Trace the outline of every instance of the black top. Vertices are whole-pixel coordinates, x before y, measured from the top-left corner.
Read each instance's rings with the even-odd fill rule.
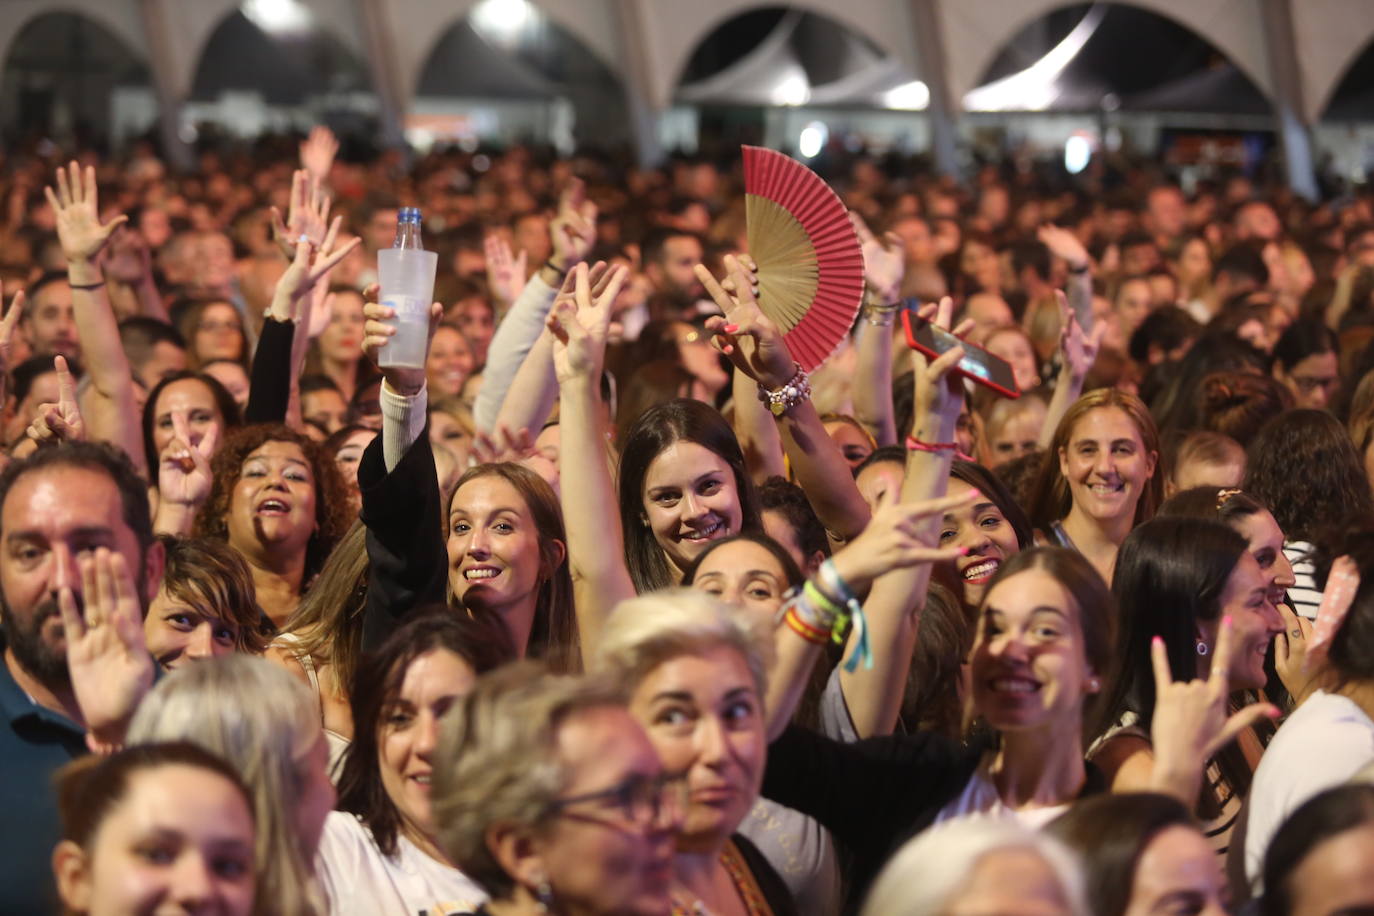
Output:
[[[382,435],[377,435],[365,450],[357,470],[362,500],[361,518],[367,528],[366,547],[369,560],[369,580],[364,614],[363,649],[375,649],[415,607],[446,601],[448,563],[443,534],[443,510],[427,423],[415,442],[411,444],[389,475],[385,469]]]
[[[795,904],[785,884],[760,851],[744,836],[736,834],[731,839],[744,861],[774,916],[796,916],[797,912]],[[473,916],[491,916],[485,906],[480,906]],[[458,914],[442,914],[442,916],[458,916]]]
[[[815,818],[853,858],[846,911],[855,912],[882,866],[903,843],[933,823],[939,811],[962,792],[992,744],[989,736],[965,746],[932,732],[879,737],[846,744],[793,725],[770,746],[762,794],[769,799]],[[1102,773],[1090,763],[1080,798],[1107,790]]]
[[[295,327],[294,321],[280,322],[268,317],[264,322],[254,355],[251,370],[249,400],[244,413],[244,424],[277,423],[285,422],[291,391],[291,356]]]

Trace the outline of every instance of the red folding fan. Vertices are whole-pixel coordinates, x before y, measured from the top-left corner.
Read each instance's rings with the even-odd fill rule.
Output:
[[[808,373],[822,363],[846,336],[860,307],[864,288],[864,266],[861,246],[843,203],[830,187],[810,169],[787,156],[766,148],[743,146],[748,246],[758,268],[760,309],[782,329],[790,352]]]

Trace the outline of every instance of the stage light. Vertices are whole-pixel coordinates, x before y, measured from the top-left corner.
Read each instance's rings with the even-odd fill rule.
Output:
[[[817,121],[807,123],[800,133],[798,143],[798,152],[805,158],[814,158],[824,147],[828,140],[828,129],[824,123]]]
[[[312,21],[310,11],[297,0],[244,0],[240,8],[244,15],[265,32],[272,34],[283,34],[303,31],[310,28]]]
[[[928,86],[920,80],[915,80],[890,89],[883,94],[883,103],[886,108],[897,110],[907,110],[914,111],[923,110],[928,107],[930,96]]]
[[[1071,174],[1077,174],[1083,171],[1090,162],[1092,154],[1092,145],[1088,138],[1081,134],[1074,134],[1069,137],[1065,143],[1064,162],[1066,170]]]
[[[539,12],[526,0],[483,0],[473,8],[471,13],[472,23],[476,29],[498,43],[510,45],[518,43],[525,32],[533,23]]]
[[[773,89],[771,95],[772,100],[775,105],[794,107],[806,104],[810,97],[810,84],[802,72],[793,72],[783,78]]]

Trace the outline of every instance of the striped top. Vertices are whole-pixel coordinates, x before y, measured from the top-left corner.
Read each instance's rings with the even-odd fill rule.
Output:
[[[1283,547],[1283,552],[1291,564],[1296,582],[1287,592],[1291,604],[1298,615],[1309,620],[1315,620],[1322,595],[1315,582],[1315,566],[1310,556],[1313,550],[1313,545],[1304,541],[1286,541]]]

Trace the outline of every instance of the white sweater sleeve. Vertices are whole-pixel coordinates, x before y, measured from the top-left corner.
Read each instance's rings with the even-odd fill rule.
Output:
[[[530,279],[500,324],[490,344],[481,387],[474,408],[474,419],[479,430],[490,433],[493,429],[503,401],[521,365],[542,331],[558,290],[548,285],[537,273]]]
[[[388,474],[394,469],[410,446],[416,441],[423,431],[427,416],[427,389],[423,386],[416,395],[408,396],[397,393],[384,380],[379,397],[383,418],[382,430],[384,463]]]

